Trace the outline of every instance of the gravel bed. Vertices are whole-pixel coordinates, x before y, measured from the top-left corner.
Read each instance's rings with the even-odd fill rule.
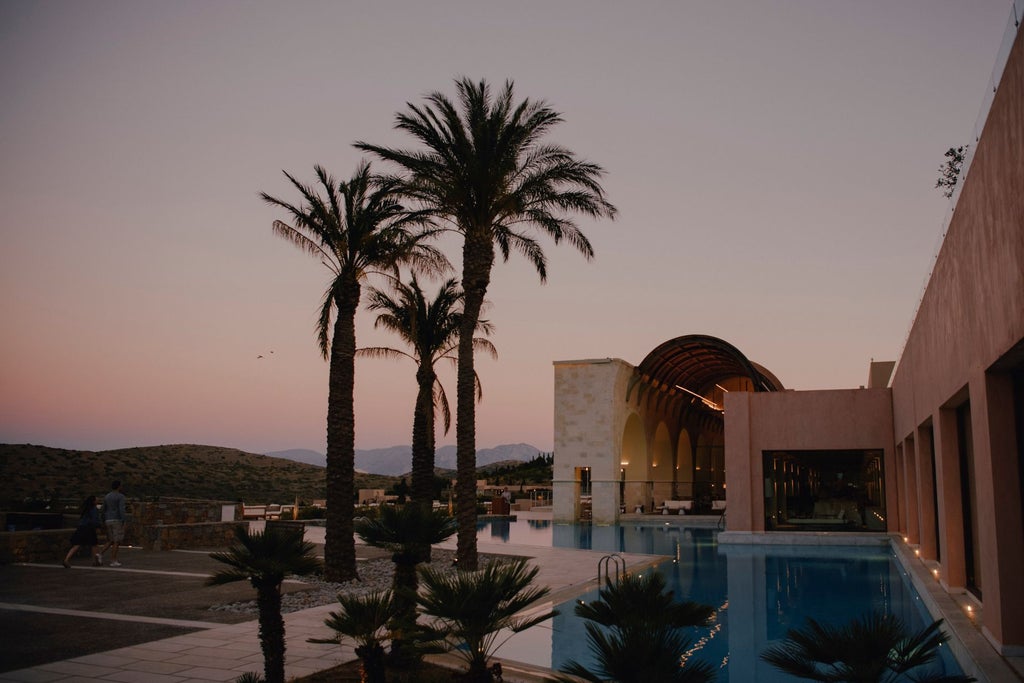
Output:
[[[288,613],[318,606],[336,604],[338,593],[361,595],[391,588],[394,574],[394,564],[388,557],[358,562],[357,567],[360,579],[342,583],[327,582],[313,576],[291,579],[313,587],[309,590],[304,590],[282,595],[282,613]],[[258,614],[256,600],[210,606],[209,610],[254,615]],[[431,566],[454,569],[455,551],[434,548],[431,554]],[[478,559],[481,566],[489,564],[495,557],[481,554]]]

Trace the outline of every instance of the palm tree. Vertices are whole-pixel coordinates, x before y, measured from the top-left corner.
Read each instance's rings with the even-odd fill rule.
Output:
[[[469,683],[491,682],[486,660],[512,635],[555,616],[555,610],[528,617],[518,617],[518,613],[545,597],[550,588],[531,585],[538,571],[537,567],[529,567],[525,558],[508,562],[496,562],[479,571],[442,572],[426,566],[420,569],[420,577],[423,588],[418,600],[422,613],[435,619],[425,630],[439,640],[447,643],[469,666],[465,680]],[[502,631],[511,631],[501,642]]]
[[[337,182],[320,165],[314,169],[325,196],[284,173],[302,196],[302,204],[294,205],[261,192],[262,200],[285,210],[292,222],[274,221],[273,231],[322,262],[333,274],[320,306],[317,333],[321,354],[330,362],[327,420],[327,517],[325,555],[325,579],[340,582],[357,578],[353,531],[354,489],[354,398],[355,314],[360,302],[362,280],[372,272],[396,273],[399,265],[408,264],[438,269],[444,262],[438,251],[422,243],[432,232],[415,230],[425,219],[424,213],[407,212],[395,197],[396,182],[372,176],[369,163],[362,163],[348,182]]]
[[[423,548],[448,539],[457,529],[455,522],[446,512],[433,510],[413,503],[399,507],[387,505],[379,508],[379,515],[376,519],[364,518],[355,521],[355,532],[363,541],[372,546],[390,550],[395,567],[393,582],[395,608],[392,623],[392,660],[400,665],[407,665],[418,658],[416,653],[408,647],[411,635],[416,627],[416,596],[418,585],[416,568],[426,554]]]
[[[361,659],[362,673],[362,680],[368,683],[384,683],[386,679],[384,641],[387,637],[389,622],[395,617],[396,605],[391,591],[380,591],[359,596],[340,593],[337,597],[341,607],[341,612],[332,612],[323,622],[337,634],[331,639],[308,639],[314,643],[341,643],[345,636],[356,641],[355,654]]]
[[[543,101],[514,102],[512,81],[508,81],[495,97],[486,81],[476,83],[464,78],[456,81],[458,107],[443,92],[428,94],[426,106],[408,105],[408,113],[397,113],[395,127],[408,133],[427,148],[423,151],[395,149],[357,142],[356,147],[399,165],[407,175],[402,192],[463,238],[461,286],[465,296],[459,337],[457,383],[457,475],[458,567],[471,571],[477,567],[476,524],[475,368],[473,343],[497,251],[506,261],[513,250],[521,253],[534,265],[543,283],[546,279],[546,259],[540,244],[529,230],[550,236],[557,245],[564,239],[589,259],[593,254],[592,245],[570,216],[575,213],[593,217],[614,217],[617,209],[606,200],[600,180],[604,173],[600,166],[577,159],[568,148],[541,142],[544,135],[563,118]]]
[[[932,671],[909,672],[934,662],[938,655],[938,648],[949,638],[940,628],[942,620],[936,621],[915,633],[910,633],[897,616],[873,612],[844,626],[830,626],[809,618],[804,629],[790,629],[782,642],[764,651],[761,658],[775,667],[798,678],[839,683],[889,683],[901,680],[910,680],[920,683],[963,683],[974,681],[973,677],[960,675],[950,676]]]
[[[380,311],[374,327],[383,327],[395,333],[411,348],[411,353],[383,346],[357,349],[357,355],[392,358],[408,357],[417,364],[416,378],[418,389],[413,422],[412,445],[412,501],[429,508],[432,500],[435,450],[435,413],[440,408],[445,435],[450,429],[450,411],[447,397],[434,368],[441,359],[454,361],[462,312],[457,308],[461,303],[462,296],[455,279],[444,281],[433,301],[427,299],[417,279],[414,275],[408,285],[400,282],[394,283],[395,297],[378,289],[372,289],[368,298],[368,310]],[[489,340],[479,337],[473,340],[475,349],[496,356],[496,350]],[[487,335],[493,330],[488,321],[478,321],[478,330]],[[477,400],[481,397],[479,379],[477,378]]]
[[[689,601],[675,602],[673,591],[667,591],[663,577],[655,572],[644,574],[627,574],[619,582],[601,588],[598,601],[576,605],[575,614],[589,620],[585,625],[589,644],[597,660],[597,670],[590,670],[572,659],[561,670],[595,683],[612,679],[621,683],[645,683],[650,680],[677,683],[700,683],[714,679],[714,670],[705,662],[685,659],[684,655],[691,648],[691,640],[681,629],[705,624],[714,612],[712,607]]]
[[[240,525],[235,528],[236,543],[225,551],[211,554],[212,558],[229,566],[206,579],[208,585],[219,585],[248,579],[257,592],[259,637],[264,660],[266,683],[284,683],[285,629],[281,611],[281,585],[286,575],[308,575],[320,570],[321,563],[314,553],[316,547],[291,530],[270,530],[250,533],[245,525]]]

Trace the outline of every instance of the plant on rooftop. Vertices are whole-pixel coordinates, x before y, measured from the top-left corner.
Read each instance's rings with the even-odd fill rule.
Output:
[[[782,642],[767,649],[760,658],[782,671],[802,679],[840,683],[890,683],[905,680],[921,683],[964,683],[976,680],[969,676],[950,676],[923,668],[937,660],[938,649],[949,637],[940,628],[942,620],[936,621],[915,633],[909,633],[899,617],[875,612],[853,620],[849,624],[838,626],[820,623],[810,617],[803,629],[790,629]]]
[[[325,546],[326,579],[339,582],[357,578],[353,525],[354,465],[354,436],[355,316],[360,302],[362,282],[371,273],[386,273],[397,278],[399,266],[405,265],[437,271],[447,264],[441,253],[423,243],[431,231],[422,229],[424,213],[406,211],[396,198],[397,180],[374,177],[367,162],[360,164],[350,180],[338,182],[318,165],[314,171],[325,195],[284,173],[303,199],[297,206],[262,192],[262,200],[285,211],[291,222],[273,221],[274,232],[317,259],[333,274],[322,300],[316,330],[321,353],[329,362],[326,463],[327,493],[327,514]]]
[[[406,175],[399,190],[415,204],[429,211],[434,219],[463,237],[461,287],[465,296],[457,353],[457,476],[458,560],[460,569],[477,569],[476,518],[475,360],[474,342],[497,251],[507,261],[512,251],[520,252],[533,264],[542,282],[546,280],[546,258],[534,233],[549,235],[557,245],[564,239],[589,259],[593,254],[592,245],[570,216],[614,217],[617,209],[606,200],[600,181],[605,172],[600,166],[577,159],[569,149],[542,141],[544,137],[563,117],[542,101],[515,101],[511,80],[495,93],[486,81],[456,80],[457,102],[437,91],[427,96],[425,105],[408,104],[408,111],[397,113],[395,128],[411,135],[424,149],[405,150],[357,142],[356,147],[398,165]]]
[[[408,666],[420,659],[414,637],[417,631],[416,616],[416,596],[418,585],[416,567],[424,558],[425,553],[422,547],[442,542],[457,531],[456,522],[446,512],[433,510],[411,502],[403,506],[384,505],[379,507],[379,515],[376,519],[362,518],[355,521],[355,532],[363,541],[372,546],[390,550],[395,567],[393,580],[394,598],[394,611],[391,623],[392,640],[390,653],[392,663],[401,666]]]
[[[511,635],[499,641],[505,629],[514,634],[555,616],[556,612],[544,610],[531,616],[517,616],[521,612],[549,594],[549,588],[531,585],[538,572],[538,567],[530,567],[524,558],[506,562],[495,562],[478,571],[443,572],[427,566],[419,570],[423,589],[417,599],[423,614],[435,618],[422,629],[437,641],[445,643],[469,665],[464,680],[468,683],[490,683],[492,676],[487,667],[488,659]]]
[[[612,680],[622,683],[644,683],[651,681],[670,683],[697,683],[714,680],[714,671],[706,662],[687,659],[686,654],[691,646],[691,639],[681,629],[705,624],[714,612],[712,607],[689,601],[676,602],[672,591],[667,591],[663,577],[655,572],[643,574],[627,574],[618,582],[601,588],[598,601],[576,605],[575,613],[588,620],[585,625],[589,646],[598,663],[593,671],[572,659],[561,670],[593,683]]]
[[[429,508],[433,499],[433,479],[435,455],[435,414],[440,410],[445,435],[449,432],[451,418],[448,399],[434,368],[440,360],[455,361],[455,354],[462,317],[460,309],[462,295],[454,278],[445,281],[432,301],[426,297],[417,279],[414,275],[408,284],[399,281],[393,282],[394,296],[379,289],[372,289],[368,298],[368,310],[379,312],[374,327],[382,327],[394,333],[412,350],[408,352],[388,347],[369,347],[356,350],[358,356],[390,358],[409,358],[417,364],[416,379],[418,390],[414,412],[412,438],[412,500],[418,504]],[[473,339],[475,349],[496,357],[496,351],[490,341],[482,337]],[[480,320],[477,329],[486,336],[493,329],[488,322]],[[480,383],[476,378],[477,399],[481,398]]]
[[[220,585],[247,579],[257,591],[259,638],[264,660],[264,677],[268,683],[284,683],[285,629],[281,609],[281,585],[286,575],[308,575],[320,570],[321,563],[314,553],[316,546],[303,540],[302,536],[288,529],[270,529],[265,532],[249,532],[245,525],[235,527],[236,542],[225,551],[210,554],[212,558],[229,566],[207,578],[207,585]]]
[[[951,198],[958,182],[965,156],[968,146],[960,146],[955,148],[951,147],[945,153],[946,160],[939,168],[939,178],[937,179],[935,187],[942,189],[944,198]]]

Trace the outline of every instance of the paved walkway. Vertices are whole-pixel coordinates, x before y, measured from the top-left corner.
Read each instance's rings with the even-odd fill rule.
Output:
[[[0,592],[0,617],[11,627],[35,614],[48,619],[72,618],[73,625],[60,637],[73,640],[83,628],[102,629],[108,624],[129,625],[134,632],[153,627],[158,635],[151,639],[140,633],[142,642],[42,664],[32,667],[0,673],[0,681],[113,681],[149,683],[192,683],[231,681],[248,670],[262,673],[263,661],[257,638],[257,622],[216,623],[188,605],[189,597],[199,595],[204,603],[216,602],[196,591],[208,572],[176,569],[137,569],[142,560],[170,565],[182,563],[179,553],[147,553],[135,551],[123,557],[123,568],[89,567],[83,559],[70,573],[58,565],[30,565],[33,586],[54,582],[72,583],[103,579],[117,584],[106,588],[109,595],[133,596],[133,585],[142,584],[140,600],[105,601],[99,607],[78,591],[61,599],[51,597],[53,590]],[[607,553],[504,544],[479,544],[479,552],[531,557],[540,569],[536,582],[551,587],[550,606],[595,587],[598,561]],[[307,643],[309,637],[324,638],[334,635],[322,621],[337,605],[328,605],[286,614],[286,676],[290,678],[310,674],[356,658],[352,647]],[[194,618],[152,617],[152,609],[145,609],[145,596],[167,599],[167,591],[180,591],[180,609]],[[622,555],[631,571],[665,558],[626,554]],[[323,529],[309,528],[307,539],[322,543]],[[509,681],[530,668],[513,666],[505,675]],[[196,564],[211,562],[205,555],[195,554],[184,559]],[[205,612],[221,619],[231,619],[228,614]],[[180,635],[167,635],[166,629],[176,630]],[[253,599],[251,588],[242,599]],[[202,588],[210,592],[228,587]],[[129,605],[129,610],[119,610],[117,605]],[[454,548],[453,540],[441,546]]]

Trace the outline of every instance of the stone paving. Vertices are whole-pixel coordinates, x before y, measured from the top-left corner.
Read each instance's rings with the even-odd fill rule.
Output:
[[[11,574],[31,572],[31,579],[5,593],[0,589],[0,620],[8,621],[7,629],[15,629],[19,620],[31,617],[48,619],[69,618],[82,623],[62,637],[74,639],[81,629],[106,630],[108,623],[189,631],[123,646],[111,640],[111,648],[0,673],[0,682],[111,681],[150,683],[192,683],[231,681],[247,671],[262,672],[262,658],[257,639],[257,622],[248,618],[207,611],[205,620],[188,601],[195,596],[205,605],[211,600],[198,591],[222,590],[228,587],[199,588],[212,567],[204,553],[122,551],[122,568],[93,567],[82,558],[70,572],[57,564],[12,567]],[[531,557],[540,570],[536,582],[550,587],[552,604],[595,587],[598,561],[607,553],[505,544],[479,543],[479,552]],[[290,679],[332,667],[355,658],[352,646],[307,643],[309,637],[325,638],[334,635],[322,621],[337,605],[324,605],[286,614],[286,676]],[[117,582],[95,589],[114,598],[98,602],[70,587],[61,598],[53,583],[85,583],[102,580]],[[541,680],[525,665],[512,664],[506,668],[506,680]],[[650,565],[663,558],[645,555],[622,554],[630,570]],[[174,618],[154,606],[162,599],[174,602],[172,612],[179,610],[193,618]],[[322,544],[323,529],[308,528],[307,539]],[[116,599],[134,594],[132,583],[142,583],[137,599]],[[246,600],[252,597],[252,589],[236,584]],[[216,623],[214,619],[246,618],[239,623]],[[376,550],[363,546],[359,554],[364,557]],[[455,548],[453,539],[440,547]],[[127,604],[129,614],[118,606]]]

